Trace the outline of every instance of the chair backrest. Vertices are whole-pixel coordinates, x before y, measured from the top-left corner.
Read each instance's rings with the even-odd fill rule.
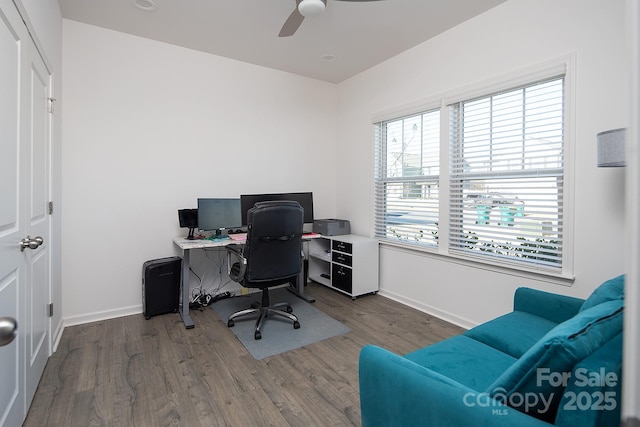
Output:
[[[244,279],[247,285],[257,285],[264,283],[283,281],[294,278],[300,273],[302,261],[301,254],[302,246],[303,210],[298,202],[292,201],[257,202],[247,213],[247,239],[243,253],[247,261],[247,265]]]

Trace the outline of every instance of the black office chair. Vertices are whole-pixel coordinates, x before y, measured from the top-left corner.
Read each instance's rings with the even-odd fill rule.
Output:
[[[301,328],[298,319],[292,312],[291,306],[287,303],[270,304],[268,288],[287,283],[295,283],[301,270],[302,262],[302,248],[303,210],[297,201],[273,201],[256,203],[247,213],[247,237],[245,245],[241,247],[228,246],[229,260],[229,277],[247,288],[258,288],[262,290],[262,303],[254,303],[250,308],[231,314],[228,320],[228,327],[233,327],[235,318],[258,314],[255,328],[254,339],[261,339],[261,327],[265,319],[272,314],[292,320],[294,329]],[[232,258],[238,260],[232,263]]]

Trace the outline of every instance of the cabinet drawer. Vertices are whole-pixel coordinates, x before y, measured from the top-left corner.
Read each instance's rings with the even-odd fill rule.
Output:
[[[335,262],[349,266],[352,266],[352,256],[350,255],[345,254],[337,252],[332,252],[332,261]]]
[[[332,264],[332,273],[331,277],[332,281],[332,286],[348,293],[352,293],[352,271],[350,268],[335,264]]]
[[[334,250],[343,252],[351,254],[352,252],[352,245],[353,244],[340,241],[333,240],[332,245],[332,249]]]

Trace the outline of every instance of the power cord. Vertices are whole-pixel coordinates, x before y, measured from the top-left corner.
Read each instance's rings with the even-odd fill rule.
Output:
[[[192,295],[190,303],[189,302],[190,309],[197,309],[204,310],[204,308],[210,304],[213,298],[213,295],[205,291],[200,288],[194,288],[192,291]]]
[[[233,297],[236,294],[227,291],[225,292],[223,292],[216,295],[212,298],[212,302],[216,302],[221,300],[224,299]]]
[[[228,298],[235,296],[235,294],[227,291],[214,295],[210,293],[204,292],[197,288],[193,290],[193,291],[191,300],[189,304],[190,309],[198,309],[202,311],[208,306],[215,302]]]
[[[221,292],[222,288],[223,288],[233,281],[229,280],[221,284],[223,275],[222,273],[226,264],[227,257],[218,255],[218,260],[209,255],[211,251],[205,249],[205,255],[217,268],[218,281],[219,286],[213,290],[203,289],[204,279],[204,275],[201,277],[190,268],[190,272],[199,280],[199,286],[191,290],[191,298],[189,304],[190,309],[198,309],[202,311],[208,306],[217,301],[235,296],[235,294],[227,291]],[[218,254],[221,252],[216,250],[215,253]]]

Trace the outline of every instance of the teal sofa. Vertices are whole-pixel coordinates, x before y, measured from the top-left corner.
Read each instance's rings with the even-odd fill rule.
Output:
[[[518,288],[515,293],[513,311],[453,337],[402,356],[377,346],[367,345],[360,351],[359,376],[362,422],[363,427],[384,426],[519,426],[617,426],[620,422],[622,367],[622,339],[624,292],[624,275],[601,284],[586,300],[525,288]]]

